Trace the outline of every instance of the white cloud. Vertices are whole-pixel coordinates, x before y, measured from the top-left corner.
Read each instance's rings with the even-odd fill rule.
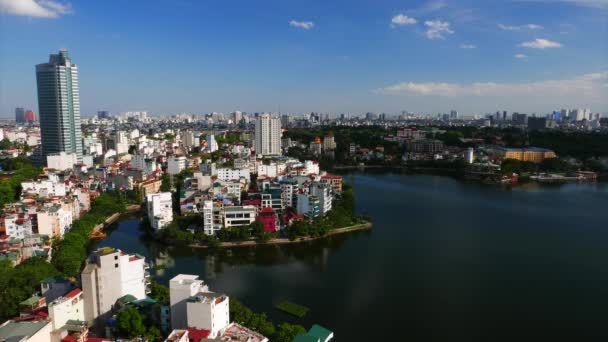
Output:
[[[0,0],[0,13],[4,15],[9,15],[46,18],[56,18],[63,15],[72,13],[71,5],[69,3],[65,3],[49,0]]]
[[[475,49],[476,47],[476,45],[470,44],[461,44],[460,47],[462,49]]]
[[[468,84],[464,84],[441,82],[427,82],[423,83],[409,82],[404,82],[374,90],[375,93],[397,95],[401,94],[434,96],[443,97],[480,96],[520,97],[529,96],[535,99],[562,97],[568,97],[604,101],[604,89],[608,84],[608,71],[583,75],[572,79],[538,81],[525,83],[511,83],[479,82]]]
[[[426,32],[427,38],[432,39],[443,39],[445,38],[444,34],[452,34],[455,32],[450,29],[450,23],[446,22],[443,22],[439,20],[432,20],[430,21],[425,21],[425,24],[428,28]]]
[[[521,44],[520,43],[520,47],[537,49],[556,48],[561,48],[563,44],[545,39],[540,39],[538,38],[533,41],[525,42]]]
[[[536,24],[528,24],[516,26],[510,25],[499,24],[497,25],[500,29],[504,30],[513,31],[517,31],[525,29],[534,30],[544,29],[544,27],[540,25]]]
[[[310,21],[301,21],[292,20],[288,23],[292,27],[301,28],[307,30],[309,30],[313,28],[314,27],[314,23]]]
[[[520,59],[524,59],[527,58],[527,55],[523,54],[519,53],[521,54],[516,54],[515,53],[514,58]]]
[[[391,26],[393,27],[409,25],[416,24],[417,20],[415,18],[409,17],[406,15],[400,14],[395,16],[394,16],[391,21]]]

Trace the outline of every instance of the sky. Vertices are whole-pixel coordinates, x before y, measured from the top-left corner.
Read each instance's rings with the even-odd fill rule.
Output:
[[[0,117],[12,117],[16,106],[38,111],[34,65],[47,62],[50,55],[65,47],[79,68],[82,115],[87,116],[104,109],[113,113],[146,110],[153,114],[228,112],[233,111],[299,113],[315,112],[330,113],[398,112],[407,111],[433,114],[457,110],[464,115],[481,114],[503,110],[531,113],[546,113],[563,108],[589,108],[594,112],[608,113],[608,0],[312,0],[103,0],[0,0]]]

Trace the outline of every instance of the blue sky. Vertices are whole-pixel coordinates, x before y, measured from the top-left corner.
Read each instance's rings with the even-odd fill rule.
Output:
[[[399,112],[404,110],[428,113],[444,112],[455,109],[465,114],[480,114],[502,110],[543,113],[563,107],[589,107],[595,112],[608,112],[608,0],[457,0],[453,1],[339,0],[130,0],[78,1],[42,0],[0,0],[0,116],[11,116],[17,105],[37,110],[34,65],[47,61],[49,54],[66,47],[80,68],[81,104],[83,116],[105,108],[115,113],[130,110],[147,110],[155,114],[241,110],[245,111],[320,112]]]

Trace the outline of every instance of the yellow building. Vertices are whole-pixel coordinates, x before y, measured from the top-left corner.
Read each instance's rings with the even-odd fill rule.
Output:
[[[503,159],[513,159],[530,162],[537,163],[541,163],[546,159],[555,158],[558,156],[551,150],[546,149],[542,148],[530,147],[528,148],[500,148],[498,151]]]

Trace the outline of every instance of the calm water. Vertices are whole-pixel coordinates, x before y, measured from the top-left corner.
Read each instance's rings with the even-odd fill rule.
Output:
[[[573,337],[576,341],[608,338],[608,185],[569,185],[544,187],[530,185],[509,189],[483,186],[437,176],[410,176],[387,173],[357,173],[345,176],[347,181],[354,185],[358,212],[371,216],[375,225],[373,231],[354,233],[300,245],[239,248],[210,254],[206,251],[162,246],[147,239],[139,229],[137,219],[123,220],[109,237],[100,243],[145,255],[153,265],[166,265],[165,269],[156,271],[157,280],[166,284],[170,278],[179,273],[198,274],[214,289],[239,299],[257,311],[264,311],[275,320],[290,320],[308,327],[313,323],[319,323],[335,331],[337,341],[390,341],[523,340]],[[309,315],[300,321],[273,310],[273,305],[284,298],[311,308]]]

